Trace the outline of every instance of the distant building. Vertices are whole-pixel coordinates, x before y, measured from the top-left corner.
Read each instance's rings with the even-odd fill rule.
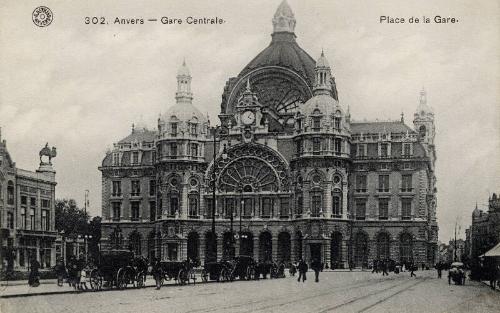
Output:
[[[0,133],[0,244],[0,258],[2,270],[10,269],[15,270],[21,270],[29,268],[31,258],[36,258],[43,268],[55,266],[55,248],[54,243],[56,238],[55,223],[55,172],[52,167],[51,158],[55,156],[55,148],[44,147],[40,153],[40,168],[34,172],[18,168],[8,152],[6,141],[1,139]],[[48,157],[48,161],[43,160],[43,156]]]
[[[478,209],[477,205],[472,214],[472,224],[470,228],[471,254],[473,258],[483,254],[497,244],[500,240],[500,199],[495,192],[488,200],[488,211],[486,212]]]
[[[228,79],[221,97],[220,114],[221,128],[214,132],[208,120],[193,103],[190,70],[184,62],[178,71],[176,101],[158,120],[157,129],[149,130],[143,125],[135,125],[131,134],[120,140],[104,158],[99,168],[102,174],[102,247],[127,247],[140,255],[170,260],[196,259],[202,261],[229,258],[238,254],[249,255],[260,261],[292,262],[302,258],[308,261],[317,258],[333,268],[346,266],[350,260],[357,267],[366,266],[375,259],[392,259],[397,261],[434,264],[438,229],[436,219],[435,134],[434,113],[422,89],[410,127],[404,120],[360,122],[351,120],[348,106],[340,102],[332,70],[323,51],[315,61],[297,42],[295,31],[296,18],[285,0],[274,15],[270,44],[247,64],[237,76]],[[216,224],[212,231],[212,217]]]

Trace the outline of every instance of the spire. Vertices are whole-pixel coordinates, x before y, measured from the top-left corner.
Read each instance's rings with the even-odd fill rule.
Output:
[[[191,90],[191,78],[190,71],[186,63],[185,58],[182,64],[177,73],[177,80],[178,86],[175,98],[177,99],[177,103],[183,102],[184,103],[191,103],[193,98]]]
[[[315,83],[313,91],[315,95],[320,94],[331,94],[331,70],[328,61],[325,56],[323,50],[321,54],[316,63],[315,72],[316,76]]]
[[[286,0],[283,0],[277,9],[272,21],[273,25],[273,33],[283,32],[294,33],[296,22],[293,12]]]
[[[404,113],[402,110],[401,115],[401,123],[404,123]]]
[[[426,105],[427,103],[426,92],[423,86],[422,89],[420,92],[420,104],[422,105]]]

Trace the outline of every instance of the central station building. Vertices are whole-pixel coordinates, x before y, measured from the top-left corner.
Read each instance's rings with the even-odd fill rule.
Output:
[[[434,126],[434,114],[426,99],[425,91],[421,92],[412,127],[406,125],[402,115],[401,120],[380,122],[356,122],[352,120],[348,108],[340,102],[331,68],[323,52],[316,61],[297,44],[295,32],[296,18],[285,0],[277,10],[272,20],[273,28],[271,43],[260,53],[235,77],[229,78],[223,90],[219,116],[221,127],[212,127],[207,118],[196,108],[191,87],[191,74],[185,62],[178,71],[176,101],[158,120],[157,130],[149,130],[140,124],[132,128],[132,133],[114,145],[113,150],[107,153],[99,169],[102,173],[102,247],[130,249],[149,258],[157,257],[163,260],[184,260],[188,258],[202,261],[229,258],[235,255],[249,255],[260,261],[293,262],[302,258],[308,261],[316,257],[332,268],[347,267],[350,261],[355,266],[366,266],[376,259],[390,259],[401,262],[434,263],[437,244]]]

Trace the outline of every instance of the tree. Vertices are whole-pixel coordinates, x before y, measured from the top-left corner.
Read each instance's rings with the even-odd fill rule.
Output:
[[[102,218],[98,216],[94,217],[93,217],[88,226],[88,233],[92,236],[89,242],[89,251],[91,255],[96,260],[99,253],[99,244],[101,237],[101,222]]]
[[[65,237],[74,237],[78,235],[83,235],[88,234],[88,225],[89,215],[77,206],[76,201],[72,199],[57,199],[55,205],[55,227],[58,232],[64,231]]]

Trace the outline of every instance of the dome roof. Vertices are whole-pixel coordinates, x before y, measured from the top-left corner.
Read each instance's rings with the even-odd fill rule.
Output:
[[[169,121],[174,116],[181,122],[185,122],[192,121],[195,117],[200,124],[206,123],[207,119],[192,103],[188,103],[182,102],[184,103],[178,103],[173,106],[164,113],[161,119],[164,121]]]
[[[288,68],[299,74],[307,81],[311,87],[314,83],[315,76],[314,69],[316,64],[314,59],[298,45],[295,39],[295,35],[291,33],[281,32],[272,34],[272,40],[269,46],[261,52],[242,70],[238,76],[242,77],[248,73],[258,68],[272,66],[278,66]]]
[[[305,103],[301,112],[304,116],[309,116],[314,114],[317,109],[320,113],[324,115],[330,115],[334,113],[338,110],[343,114],[343,111],[337,100],[329,95],[325,94],[319,94],[309,99],[306,103]]]

